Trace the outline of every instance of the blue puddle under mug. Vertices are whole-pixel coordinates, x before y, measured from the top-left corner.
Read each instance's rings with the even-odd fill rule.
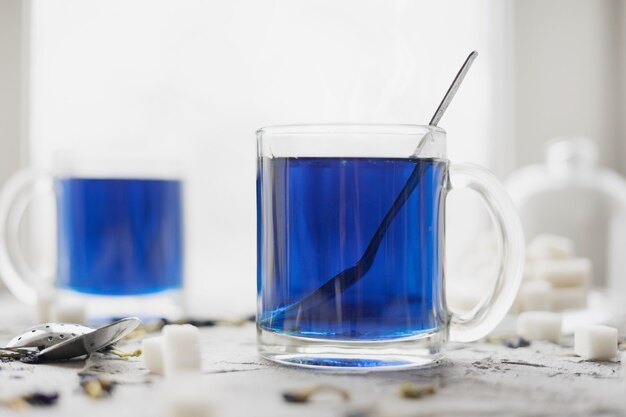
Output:
[[[296,125],[261,128],[258,132],[257,207],[257,284],[258,288],[257,335],[259,353],[264,357],[280,363],[319,369],[348,370],[400,369],[424,366],[435,363],[441,356],[447,341],[472,341],[484,337],[500,322],[511,306],[521,280],[524,255],[524,242],[521,224],[511,201],[500,182],[486,169],[470,164],[451,164],[446,158],[446,132],[438,127],[406,125]],[[447,192],[457,188],[468,188],[475,191],[485,202],[499,236],[501,261],[493,288],[471,312],[461,315],[448,311],[445,299],[445,205]]]
[[[35,303],[42,287],[41,280],[26,264],[22,255],[17,231],[23,214],[38,190],[53,190],[55,198],[56,218],[56,265],[54,277],[48,277],[48,286],[52,282],[59,296],[85,301],[89,318],[101,318],[128,315],[138,315],[146,317],[168,317],[176,314],[179,293],[183,282],[183,182],[174,163],[152,158],[114,158],[63,156],[55,159],[53,174],[42,174],[27,170],[16,173],[7,183],[0,196],[0,272],[8,288],[21,300],[28,303]]]

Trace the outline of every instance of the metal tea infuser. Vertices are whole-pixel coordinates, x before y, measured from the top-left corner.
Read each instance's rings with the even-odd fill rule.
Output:
[[[67,323],[47,323],[34,326],[22,334],[16,336],[4,348],[0,348],[0,352],[5,351],[19,355],[23,354],[29,357],[29,361],[33,362],[66,360],[90,354],[101,350],[114,344],[137,328],[141,321],[135,317],[128,317],[96,329],[77,324]]]

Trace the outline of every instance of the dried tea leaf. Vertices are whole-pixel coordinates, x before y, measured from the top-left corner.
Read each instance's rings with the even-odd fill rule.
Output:
[[[525,366],[543,368],[547,367],[548,366],[542,364],[534,363],[523,361],[517,361],[504,359],[499,363],[503,364],[514,365]]]
[[[293,403],[304,403],[308,402],[310,396],[306,393],[298,392],[283,392],[283,397],[286,402]]]
[[[39,357],[37,356],[38,350],[30,348],[2,348],[0,351],[0,363],[12,362],[13,361],[18,360],[25,363],[35,363],[39,361]]]
[[[59,394],[55,392],[56,393],[49,394],[36,392],[29,395],[23,397],[28,404],[32,406],[50,406],[55,404],[59,398]]]
[[[501,343],[506,347],[508,347],[514,349],[526,347],[530,346],[530,341],[522,337],[517,336],[512,339],[506,339]]]
[[[284,401],[291,403],[305,403],[309,401],[314,394],[323,391],[333,392],[338,394],[344,401],[350,401],[350,396],[349,392],[341,388],[332,385],[324,384],[319,384],[321,385],[316,385],[310,388],[301,390],[286,392],[282,393]]]
[[[108,349],[104,350],[105,353],[108,353],[117,356],[122,359],[127,359],[131,357],[137,357],[142,355],[142,351],[141,349],[137,349],[131,352],[127,352],[120,349],[117,346],[113,345],[114,346],[109,346]]]
[[[50,394],[39,392],[33,393],[17,397],[4,402],[4,404],[8,407],[15,410],[21,410],[31,407],[29,406],[40,407],[46,407],[54,405],[57,401],[59,397],[59,394],[55,392]]]
[[[23,410],[29,407],[29,404],[21,397],[17,397],[12,399],[11,399],[4,402],[5,406],[14,410]]]
[[[413,399],[417,399],[422,397],[426,395],[433,395],[436,391],[436,387],[432,384],[427,384],[419,385],[408,382],[405,382],[400,385],[399,389],[399,393],[402,398]]]
[[[86,377],[82,379],[80,383],[83,390],[90,398],[98,399],[109,396],[112,394],[115,384],[115,383],[103,378]]]
[[[520,348],[527,347],[531,345],[530,341],[522,337],[514,335],[498,335],[496,336],[489,336],[484,339],[486,343],[502,345],[509,348],[515,349]]]

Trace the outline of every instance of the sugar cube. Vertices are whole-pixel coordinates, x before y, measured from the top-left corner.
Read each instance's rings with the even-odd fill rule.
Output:
[[[528,340],[545,340],[557,343],[559,342],[561,333],[562,318],[560,314],[542,311],[530,311],[523,312],[519,315],[517,323],[517,334],[522,337]]]
[[[201,370],[201,356],[199,338],[199,331],[197,327],[187,324],[182,325],[170,325],[164,326],[162,333],[164,338],[163,350],[164,366],[164,372],[166,376],[182,373],[191,372],[199,373]]]
[[[524,268],[522,276],[522,281],[526,281],[535,280],[536,278],[535,270],[533,267],[532,263],[527,261],[524,265]]]
[[[543,311],[550,310],[552,306],[552,286],[549,282],[543,281],[530,281],[522,283],[520,290],[520,300],[522,309],[528,311]]]
[[[574,255],[574,244],[572,240],[564,237],[550,234],[542,234],[535,237],[527,246],[527,256],[531,261],[542,260],[562,260],[572,258]]]
[[[55,299],[55,296],[53,292],[43,292],[37,295],[36,310],[36,317],[37,323],[45,323],[54,321],[53,315],[53,311]]]
[[[86,317],[85,307],[83,302],[66,300],[67,301],[58,301],[53,306],[52,311],[53,321],[64,323],[85,323]]]
[[[534,267],[537,279],[544,280],[550,282],[553,287],[572,287],[587,286],[591,279],[591,261],[586,258],[575,258],[573,259],[556,261],[552,260],[546,260],[535,263]]]
[[[553,311],[558,311],[576,309],[583,309],[587,307],[588,288],[584,286],[579,287],[563,288],[558,288],[552,289],[551,296],[551,305]]]
[[[165,403],[166,415],[173,417],[208,417],[214,414],[212,405],[210,401],[207,397],[207,390],[202,385],[200,377],[196,375],[183,374],[169,379],[164,385],[164,391],[163,396]]]
[[[585,325],[575,329],[574,337],[575,351],[578,355],[586,359],[601,360],[608,360],[617,356],[617,352],[618,334],[617,329],[602,325]]]
[[[142,342],[143,361],[149,371],[153,373],[163,374],[163,364],[164,360],[163,355],[163,343],[164,339],[161,335],[157,337],[152,337],[144,339]]]

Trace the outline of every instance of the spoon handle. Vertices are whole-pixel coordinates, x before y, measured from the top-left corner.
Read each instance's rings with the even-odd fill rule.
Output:
[[[472,51],[468,56],[460,69],[454,79],[431,119],[429,123],[430,126],[437,126],[441,118],[445,112],[456,93],[460,85],[465,77],[473,62],[479,53],[476,51]]]

